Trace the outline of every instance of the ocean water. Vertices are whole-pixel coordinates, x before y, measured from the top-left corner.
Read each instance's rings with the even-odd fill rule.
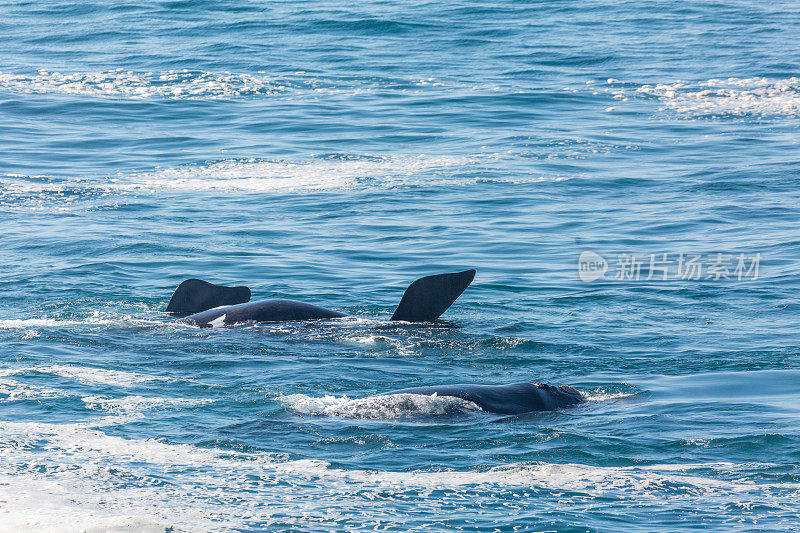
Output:
[[[609,0],[479,3],[460,0],[339,2],[51,0],[0,4],[0,531],[733,531],[800,530],[800,344],[798,340],[800,221],[800,6],[795,2]],[[199,329],[180,324],[162,311],[176,285],[188,277],[250,286],[255,298],[293,298],[346,311],[355,318],[339,321]],[[587,404],[561,411],[504,418],[448,397],[374,396],[415,385],[521,382],[569,383],[588,395]],[[476,267],[477,279],[436,325],[387,323],[406,285],[419,276]]]

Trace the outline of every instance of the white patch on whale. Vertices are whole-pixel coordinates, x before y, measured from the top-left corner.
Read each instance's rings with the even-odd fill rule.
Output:
[[[207,323],[213,328],[222,327],[224,326],[224,321],[226,317],[226,314],[222,314],[217,318]]]

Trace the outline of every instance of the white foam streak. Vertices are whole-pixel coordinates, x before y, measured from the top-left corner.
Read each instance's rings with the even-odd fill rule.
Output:
[[[21,176],[9,176],[0,181],[0,203],[14,202],[16,198],[38,195],[49,195],[39,201],[51,203],[58,200],[67,191],[71,191],[65,201],[72,204],[81,195],[94,199],[122,193],[173,191],[189,192],[208,191],[260,193],[348,189],[363,187],[391,188],[423,185],[476,183],[477,177],[453,177],[457,172],[466,170],[477,163],[489,163],[501,156],[494,154],[477,154],[461,156],[429,155],[357,156],[340,156],[312,157],[306,160],[227,159],[200,165],[188,165],[133,174],[119,174],[108,179],[70,179],[52,180]]]
[[[11,379],[0,378],[0,395],[5,395],[4,401],[10,401],[34,399],[48,399],[66,397],[71,395],[66,391],[38,385],[27,384]]]
[[[32,338],[38,336],[37,329],[48,328],[73,328],[77,326],[97,326],[120,325],[149,326],[164,324],[159,321],[142,319],[131,315],[108,312],[95,311],[83,318],[64,318],[42,317],[19,319],[0,319],[0,330],[26,330],[25,334]]]
[[[152,190],[165,189],[191,191],[206,190],[257,192],[280,191],[347,189],[363,185],[374,185],[389,187],[423,184],[437,178],[429,173],[438,173],[438,179],[445,177],[455,169],[466,167],[486,157],[478,155],[462,156],[393,155],[380,157],[330,157],[305,160],[267,160],[245,159],[226,160],[203,165],[192,165],[166,169],[130,176],[122,176],[110,186],[118,189],[131,190],[145,189]]]
[[[63,327],[86,325],[104,325],[111,324],[112,320],[104,319],[67,320],[47,318],[33,318],[29,319],[14,319],[0,320],[0,329],[21,329],[40,328]]]
[[[226,99],[256,96],[268,96],[301,89],[302,85],[264,75],[203,72],[184,70],[172,70],[160,73],[146,72],[136,72],[119,68],[109,71],[64,74],[40,69],[36,75],[16,74],[0,71],[0,90],[21,93],[36,93],[40,94],[55,93],[96,97],[134,99]],[[308,88],[313,90],[313,85]]]
[[[255,73],[242,73],[202,71],[185,69],[160,72],[139,72],[119,68],[107,71],[63,73],[41,69],[36,73],[14,73],[0,71],[0,90],[22,94],[62,94],[106,98],[132,99],[209,100],[272,97],[284,95],[314,99],[327,95],[347,94],[352,95],[368,94],[377,90],[413,94],[433,90],[483,92],[495,92],[501,90],[497,85],[451,80],[445,83],[436,79],[414,77],[377,80],[373,78],[353,79],[349,76],[317,78],[302,71],[274,76],[262,71]]]
[[[103,396],[89,396],[81,398],[87,408],[104,411],[115,414],[126,414],[139,413],[149,410],[164,409],[178,407],[191,407],[210,403],[214,400],[208,399],[191,399],[159,397],[146,397],[136,395],[119,398],[111,398]]]
[[[554,182],[589,177],[585,174],[570,176],[521,175],[511,178],[485,178],[486,171],[504,159],[516,157],[508,153],[478,153],[458,156],[443,155],[317,156],[297,160],[229,159],[128,174],[121,173],[109,178],[77,178],[55,179],[17,175],[10,175],[0,179],[0,206],[22,210],[66,210],[77,207],[116,205],[130,195],[184,193],[188,194],[213,193],[302,193],[310,191],[340,191],[418,187],[468,186],[487,183],[529,183]],[[25,327],[26,323],[15,321],[0,321],[0,327]]]
[[[56,364],[58,365],[37,366],[18,369],[15,371],[20,372],[34,371],[51,374],[73,379],[89,384],[101,384],[128,387],[136,384],[155,381],[164,381],[168,378],[125,371],[113,370],[108,369]]]
[[[0,369],[0,395],[4,395],[3,401],[30,400],[41,400],[77,396],[78,392],[26,383],[16,378],[34,373],[45,373],[75,380],[81,383],[93,385],[99,384],[120,387],[129,387],[142,383],[167,380],[167,378],[123,371],[68,365],[40,365],[38,366],[25,366]],[[118,413],[131,413],[148,409],[163,408],[170,406],[183,406],[198,405],[212,400],[193,400],[162,398],[147,398],[139,396],[130,396],[119,399],[89,396],[83,399],[88,408],[97,409]]]

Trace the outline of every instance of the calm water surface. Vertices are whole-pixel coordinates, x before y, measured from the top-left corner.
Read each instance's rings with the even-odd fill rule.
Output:
[[[0,530],[270,530],[509,531],[800,530],[800,344],[798,340],[800,220],[800,6],[794,1],[680,1],[436,2],[62,1],[0,3]],[[277,324],[203,330],[177,324],[162,312],[175,285],[189,277],[250,286],[256,298],[295,298],[345,311],[356,318],[326,323]],[[591,399],[586,405],[560,412],[503,418],[445,398],[369,397],[399,388],[446,383],[571,383]],[[479,272],[472,286],[436,325],[399,325],[386,322],[408,283],[419,276],[473,267]],[[579,278],[578,258],[588,250],[607,261],[606,277],[587,284]],[[685,276],[691,257],[702,271]]]

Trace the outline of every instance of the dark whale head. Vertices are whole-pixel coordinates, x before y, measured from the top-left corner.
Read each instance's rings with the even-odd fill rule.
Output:
[[[573,405],[586,401],[585,396],[579,391],[573,387],[566,385],[556,386],[538,382],[532,384],[543,392],[550,402],[554,403],[561,407]]]
[[[488,385],[468,384],[425,386],[398,390],[389,394],[412,394],[448,396],[460,398],[474,403],[485,411],[499,414],[514,415],[537,411],[550,411],[579,404],[585,401],[585,397],[575,388],[567,386],[556,386],[540,383],[523,382],[504,385]]]

